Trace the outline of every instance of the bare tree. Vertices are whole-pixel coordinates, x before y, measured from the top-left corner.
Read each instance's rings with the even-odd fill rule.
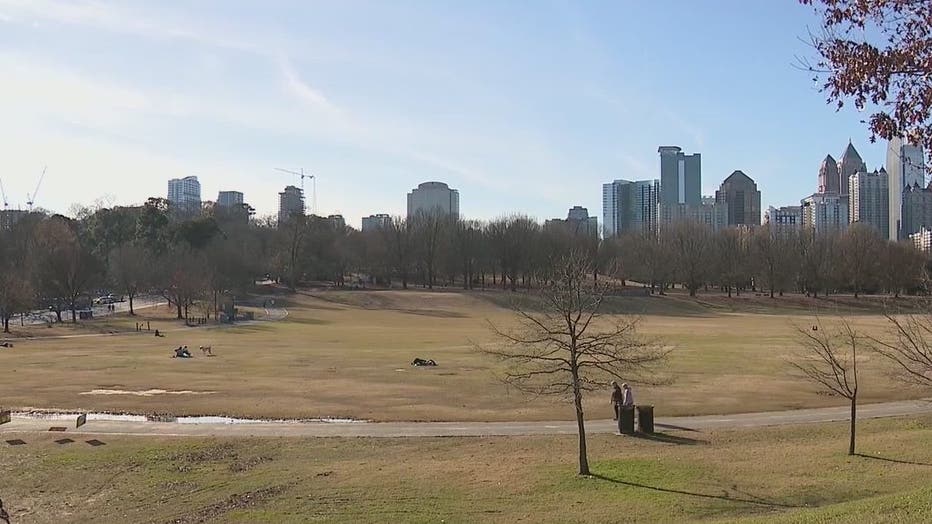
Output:
[[[870,338],[873,350],[895,364],[898,377],[905,382],[925,386],[932,386],[932,313],[899,315],[888,312],[884,314],[891,328],[886,336],[874,336]]]
[[[693,221],[685,220],[672,225],[670,240],[676,263],[678,278],[688,290],[691,297],[695,297],[698,290],[708,282],[709,273],[714,247],[710,227]]]
[[[850,325],[847,321],[842,320],[840,328],[836,330],[826,329],[819,320],[810,328],[798,327],[799,341],[806,353],[789,362],[809,379],[825,388],[830,394],[837,395],[848,400],[850,404],[849,448],[848,455],[855,455],[855,445],[858,387],[857,351],[862,338]]]
[[[853,223],[839,239],[840,260],[847,282],[851,287],[854,293],[854,297],[858,298],[867,285],[877,280],[880,259],[883,242],[876,230],[871,226],[861,223]]]
[[[52,298],[59,321],[61,323],[61,305],[66,305],[71,312],[72,322],[77,322],[77,311],[79,299],[87,292],[91,284],[100,274],[100,264],[83,243],[75,231],[75,224],[69,219],[59,216],[55,216],[40,223],[37,228],[34,241],[36,259],[35,272],[38,287]]]
[[[586,278],[592,272],[592,263],[578,252],[563,258],[553,269],[547,284],[540,292],[540,311],[535,311],[515,304],[514,308],[520,327],[513,330],[501,330],[493,325],[492,329],[503,344],[480,348],[486,353],[502,359],[509,364],[503,379],[523,391],[541,395],[570,396],[573,401],[578,429],[580,475],[590,475],[587,453],[583,396],[586,392],[606,387],[612,379],[650,381],[656,366],[664,360],[670,350],[637,336],[637,319],[625,317],[605,317],[600,313],[609,285]]]
[[[149,255],[143,247],[127,243],[114,248],[109,254],[109,262],[110,278],[119,290],[126,295],[129,305],[129,315],[135,315],[134,306],[134,299],[146,282],[151,281],[150,276],[151,271],[149,259]]]

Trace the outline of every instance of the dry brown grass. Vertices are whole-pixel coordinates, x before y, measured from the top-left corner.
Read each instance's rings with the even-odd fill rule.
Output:
[[[557,400],[531,399],[508,388],[496,378],[498,364],[474,349],[473,343],[492,342],[487,321],[508,325],[511,313],[478,294],[430,292],[333,292],[288,297],[289,318],[281,322],[255,323],[232,328],[185,328],[166,317],[168,308],[144,312],[155,328],[166,332],[165,338],[133,333],[110,336],[16,341],[16,348],[0,351],[0,398],[5,406],[185,414],[223,414],[254,417],[348,417],[375,420],[539,420],[571,418],[571,407]],[[794,324],[811,325],[809,312],[795,308],[763,314],[737,313],[690,303],[684,306],[680,297],[668,299],[632,299],[625,305],[650,312],[642,317],[642,332],[675,347],[668,370],[675,383],[656,388],[636,387],[638,402],[655,404],[659,416],[758,411],[839,404],[838,399],[817,395],[813,386],[794,375],[784,359],[796,351]],[[905,388],[887,379],[875,358],[864,356],[863,402],[923,397],[929,392]],[[89,395],[99,389],[138,391],[153,389],[198,391],[203,395]],[[884,329],[884,321],[878,314],[860,314],[850,317],[857,328],[873,332]],[[587,410],[589,418],[608,418],[610,411],[607,398],[590,397]],[[78,329],[132,330],[135,320],[124,317]],[[197,357],[189,360],[170,359],[172,348],[187,344]],[[413,368],[409,364],[414,357],[436,359],[438,368]],[[198,345],[211,345],[217,357],[205,358],[197,350]]]

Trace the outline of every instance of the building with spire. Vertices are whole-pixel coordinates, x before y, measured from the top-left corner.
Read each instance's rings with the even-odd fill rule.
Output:
[[[840,177],[838,171],[838,163],[829,153],[825,158],[820,166],[818,178],[818,194],[837,194],[841,191],[839,187]]]
[[[732,226],[744,225],[749,226],[759,226],[761,222],[761,194],[753,180],[740,170],[736,170],[724,180],[715,196],[715,202],[727,208],[727,225]]]
[[[839,183],[839,192],[843,195],[849,194],[849,181],[850,177],[859,172],[867,172],[867,168],[865,163],[855,148],[850,140],[843,154],[841,159],[838,163]]]

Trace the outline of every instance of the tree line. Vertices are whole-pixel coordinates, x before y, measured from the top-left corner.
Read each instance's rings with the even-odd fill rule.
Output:
[[[889,243],[864,224],[855,224],[840,234],[817,234],[808,230],[782,235],[766,226],[750,230],[734,228],[716,232],[697,222],[683,222],[664,227],[660,231],[600,240],[582,224],[564,221],[542,223],[523,215],[510,215],[487,221],[461,219],[434,214],[419,214],[411,218],[393,217],[377,230],[362,232],[321,217],[296,214],[280,225],[271,218],[252,220],[243,210],[209,206],[194,217],[175,212],[164,198],[151,198],[142,206],[81,209],[74,218],[32,212],[0,234],[0,313],[5,331],[14,316],[43,308],[54,312],[58,322],[68,313],[73,322],[91,294],[107,289],[127,297],[132,312],[133,299],[142,292],[162,295],[175,307],[178,318],[187,318],[192,307],[215,316],[225,296],[245,292],[258,278],[267,276],[294,289],[305,285],[487,288],[534,289],[545,283],[556,261],[574,252],[590,259],[593,279],[610,278],[661,294],[678,285],[693,294],[712,288],[731,294],[752,291],[776,294],[799,292],[817,296],[840,292],[893,294],[921,292],[928,258],[908,243]]]

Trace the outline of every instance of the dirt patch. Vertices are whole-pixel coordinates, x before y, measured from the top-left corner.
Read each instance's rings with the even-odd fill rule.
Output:
[[[214,391],[203,391],[181,390],[176,391],[160,389],[152,389],[135,391],[118,389],[94,389],[94,390],[78,393],[81,395],[125,395],[147,397],[159,395],[207,395],[217,393]]]
[[[230,466],[230,471],[236,473],[246,472],[254,468],[259,465],[273,461],[271,457],[261,456],[243,459],[239,459],[233,462]]]
[[[224,462],[228,460],[233,461],[238,460],[238,455],[235,448],[230,445],[220,445],[196,449],[185,452],[172,457],[176,471],[183,473],[188,472],[195,467],[199,465],[204,464]]]
[[[202,508],[193,512],[167,521],[172,524],[188,524],[201,523],[220,518],[232,511],[255,507],[260,505],[284,492],[286,488],[285,486],[274,486],[239,494],[232,495],[227,499]]]

